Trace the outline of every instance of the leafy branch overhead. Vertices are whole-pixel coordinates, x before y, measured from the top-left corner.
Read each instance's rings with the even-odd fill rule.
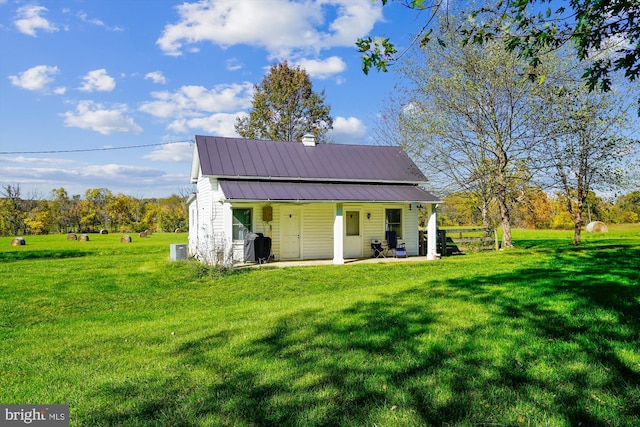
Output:
[[[590,90],[599,89],[605,91],[610,91],[613,73],[620,72],[631,82],[636,81],[640,75],[640,0],[571,0],[562,2],[565,6],[556,7],[554,0],[499,0],[492,4],[472,10],[465,24],[459,28],[468,43],[482,44],[491,39],[502,39],[507,50],[516,52],[534,68],[540,66],[544,54],[570,43],[574,44],[577,58],[586,63],[584,77]],[[384,71],[400,57],[392,40],[368,37],[359,40],[356,44],[362,56],[362,67],[366,75],[371,68]],[[444,0],[398,0],[394,2],[416,11],[431,10],[426,20],[430,24],[441,9],[450,8],[450,3]],[[429,24],[421,28],[416,39],[422,44],[429,42],[430,34]],[[388,4],[390,0],[380,0],[383,6]]]

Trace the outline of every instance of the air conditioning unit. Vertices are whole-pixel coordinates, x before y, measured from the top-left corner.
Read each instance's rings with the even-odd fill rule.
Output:
[[[173,261],[182,260],[186,260],[188,256],[187,245],[188,244],[171,244],[170,247],[170,260]]]

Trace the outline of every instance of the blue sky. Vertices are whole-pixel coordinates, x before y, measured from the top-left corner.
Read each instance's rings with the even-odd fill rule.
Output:
[[[316,91],[324,90],[335,123],[330,135],[335,143],[370,144],[376,116],[394,85],[393,73],[363,75],[355,40],[368,34],[389,36],[400,45],[419,25],[420,17],[395,5],[384,7],[368,0],[0,0],[0,184],[20,185],[23,197],[34,192],[49,198],[52,188],[64,187],[70,195],[83,194],[87,188],[106,188],[136,197],[164,197],[187,187],[192,150],[190,142],[196,134],[234,136],[234,119],[250,110],[253,83],[259,83],[272,64],[284,60],[307,69]],[[144,146],[114,150],[110,148]]]

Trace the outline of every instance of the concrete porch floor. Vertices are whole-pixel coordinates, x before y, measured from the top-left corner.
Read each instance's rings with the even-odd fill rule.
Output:
[[[428,261],[427,256],[412,256],[397,258],[393,257],[381,258],[363,258],[345,259],[343,264],[334,264],[332,259],[310,260],[277,261],[272,261],[265,264],[247,263],[243,263],[235,265],[234,268],[240,269],[249,268],[272,267],[278,267],[282,268],[287,267],[315,266],[330,265],[351,265],[360,264],[383,263],[424,262]]]

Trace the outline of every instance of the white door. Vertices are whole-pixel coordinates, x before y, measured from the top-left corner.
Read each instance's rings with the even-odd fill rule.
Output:
[[[296,207],[286,207],[281,209],[281,230],[280,255],[281,259],[300,259],[300,245],[301,241],[300,236],[300,208]]]
[[[343,254],[344,258],[361,258],[363,255],[363,248],[361,230],[361,213],[357,210],[346,210],[344,214],[344,249]]]

